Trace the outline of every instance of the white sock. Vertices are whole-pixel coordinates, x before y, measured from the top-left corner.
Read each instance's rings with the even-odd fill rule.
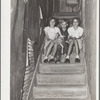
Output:
[[[69,59],[69,55],[67,55],[66,59]]]
[[[75,55],[77,56],[75,57],[79,59],[79,55]]]
[[[49,58],[46,56],[45,55],[44,60]]]
[[[50,59],[54,59],[54,56],[50,56]]]

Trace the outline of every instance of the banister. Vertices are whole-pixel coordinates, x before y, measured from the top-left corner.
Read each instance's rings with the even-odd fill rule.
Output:
[[[36,65],[35,66],[34,52],[34,48],[35,44],[34,40],[33,42],[28,38],[27,38],[26,53],[26,61],[25,72],[23,85],[22,94],[22,100],[30,100],[30,95],[32,91],[32,87],[34,84],[34,87],[36,83],[35,82],[35,77],[38,70],[39,60],[40,62],[40,57],[42,52],[43,46],[43,44],[42,44],[39,54]]]
[[[31,100],[31,98],[34,98],[33,95],[33,88],[36,84],[36,75],[38,71],[39,64],[42,52],[43,46],[43,44],[42,44],[39,55],[37,61],[35,69],[33,73],[32,81],[31,82],[28,93],[26,100]],[[33,100],[34,99],[32,99],[32,100]]]

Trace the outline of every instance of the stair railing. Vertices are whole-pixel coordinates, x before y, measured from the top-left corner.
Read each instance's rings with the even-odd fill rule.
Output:
[[[36,83],[36,74],[38,73],[39,65],[42,53],[43,49],[43,45],[44,45],[43,43],[41,48],[40,51],[37,62],[33,75],[32,79],[29,90],[28,95],[26,100],[33,100],[34,99],[33,94],[33,87],[35,87]]]
[[[36,85],[35,78],[36,74],[38,70],[38,65],[40,61],[41,57],[40,59],[42,53],[43,45],[43,43],[42,45],[44,38],[43,31],[41,28],[40,34],[41,32],[39,39],[39,46],[38,44],[39,48],[39,51],[37,51],[37,54],[39,52],[37,60],[36,62],[35,57],[35,50],[34,52],[35,45],[36,43],[28,38],[27,37],[26,46],[26,63],[24,77],[23,85],[22,92],[22,100],[30,100],[31,95],[32,96],[31,92],[32,94],[32,90],[33,84],[35,86]]]
[[[23,91],[23,95],[22,100],[33,100],[34,99],[33,94],[33,87],[37,86],[36,85],[36,75],[38,72],[39,63],[40,61],[43,49],[43,47],[44,43],[43,43],[40,50],[36,65],[33,65],[33,62],[30,62],[30,60],[34,60],[34,58],[31,59],[30,57],[32,57],[32,56],[31,54],[29,58],[28,55],[26,56],[28,57],[26,60],[26,64],[30,66],[28,67],[32,72],[30,73],[29,71],[29,74],[30,74],[32,75],[28,75],[25,74],[27,77],[24,78],[24,82]],[[31,49],[34,55],[34,50],[32,50],[32,45],[30,40],[28,39],[27,43],[31,45],[29,45],[30,49],[30,51]],[[27,83],[27,79],[30,79],[29,83],[28,81]],[[27,49],[28,50],[29,50],[28,46]],[[28,52],[27,55],[29,53],[29,51],[26,52]],[[31,67],[34,69],[30,69]]]
[[[33,45],[31,41],[28,37],[27,39],[26,46],[26,63],[25,70],[24,79],[22,93],[22,100],[26,100],[29,90],[30,85],[32,80],[32,78],[34,71],[35,67],[35,63],[34,60],[35,62],[34,57],[34,48],[33,50],[34,46],[34,43]]]

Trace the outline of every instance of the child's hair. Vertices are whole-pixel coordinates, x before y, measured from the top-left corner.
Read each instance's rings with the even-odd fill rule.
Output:
[[[50,27],[50,22],[53,18],[55,21],[55,25],[56,27],[56,22],[57,22],[56,18],[52,17],[51,16],[48,20],[48,24]]]
[[[68,28],[69,26],[69,20],[64,18],[63,18],[61,23],[63,23],[63,21],[66,22]]]
[[[81,23],[81,22],[79,17],[74,17],[72,20],[72,25],[75,18],[78,22],[79,27]]]
[[[61,20],[65,22],[68,23],[68,20],[64,18]]]

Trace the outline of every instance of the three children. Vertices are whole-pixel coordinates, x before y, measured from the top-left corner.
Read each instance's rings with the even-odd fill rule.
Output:
[[[65,61],[66,63],[70,63],[70,55],[72,48],[73,44],[75,44],[76,52],[76,57],[75,62],[80,62],[79,53],[79,41],[78,41],[81,37],[82,39],[83,31],[83,27],[82,29],[79,25],[79,19],[77,18],[73,18],[73,26],[68,28],[68,20],[67,22],[64,18],[62,21],[60,25],[62,26],[59,28],[55,26],[56,22],[55,23],[55,18],[51,18],[49,21],[49,26],[45,27],[44,29],[46,37],[46,39],[44,49],[46,52],[45,51],[44,63],[48,62],[49,61],[55,61],[54,58],[54,57],[57,52],[57,55],[64,54],[62,55],[66,55],[66,59]],[[59,39],[58,40],[59,36],[61,38],[60,42],[58,41]],[[49,54],[50,56],[50,60],[48,60]],[[58,58],[59,62],[60,60],[60,55]],[[63,52],[60,51],[63,49]]]

